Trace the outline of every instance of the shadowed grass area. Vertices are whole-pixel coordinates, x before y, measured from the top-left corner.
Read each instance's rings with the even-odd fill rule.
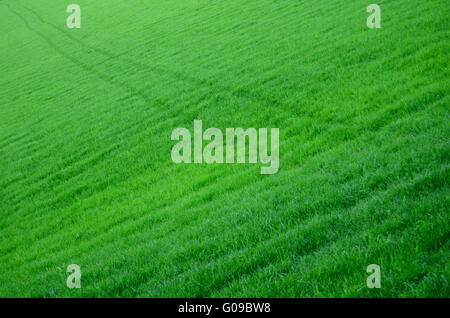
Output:
[[[47,0],[0,0],[0,212],[0,297],[448,297],[450,293],[449,232],[450,128],[448,123],[450,98],[449,64],[450,8],[447,0],[425,1],[377,1],[382,9],[382,28],[374,30],[366,27],[366,1],[231,0],[227,1],[78,1],[82,11],[82,29],[66,28],[66,3],[55,4]],[[172,130],[180,126],[191,130],[195,119],[203,120],[203,127],[280,128],[280,171],[274,175],[260,175],[260,164],[174,164],[170,159]],[[66,288],[67,265],[79,264],[82,271],[82,289]],[[367,265],[380,264],[382,272],[382,289],[367,289]]]

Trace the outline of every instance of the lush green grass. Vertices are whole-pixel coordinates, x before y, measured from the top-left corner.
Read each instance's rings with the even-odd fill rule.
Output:
[[[450,295],[449,191],[450,165],[449,94],[450,8],[448,0],[422,1],[417,0],[377,1],[382,7],[382,29],[371,30],[366,27],[368,1],[257,0],[77,1],[82,9],[82,28],[76,31],[65,28],[67,2],[43,0],[0,0],[0,297],[173,297],[177,296],[216,297],[446,297]],[[261,175],[257,164],[174,165],[170,158],[172,129],[192,126],[194,119],[202,119],[205,127],[280,127],[281,167],[276,175]],[[74,262],[82,267],[82,289],[66,288],[66,267]],[[382,267],[382,289],[366,288],[366,266],[375,263]]]

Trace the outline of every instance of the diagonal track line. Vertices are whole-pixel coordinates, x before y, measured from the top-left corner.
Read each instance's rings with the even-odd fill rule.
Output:
[[[152,66],[123,56],[120,54],[113,54],[107,50],[88,44],[84,41],[73,36],[62,30],[57,26],[45,20],[34,10],[25,6],[18,1],[15,1],[26,10],[32,13],[40,21],[56,30],[64,35],[68,38],[82,46],[98,53],[110,59],[116,59],[133,66],[139,70],[146,69],[164,76],[169,76],[175,79],[185,82],[189,82],[199,86],[215,88],[235,98],[243,98],[252,102],[256,102],[267,107],[271,107],[276,106],[265,100],[254,95],[249,92],[240,90],[237,92],[231,87],[219,84],[214,81],[197,78],[175,71],[166,69],[162,69],[156,66]]]
[[[81,61],[66,53],[51,41],[51,39],[41,32],[31,27],[30,25],[24,17],[10,7],[7,3],[3,3],[7,8],[23,22],[27,29],[34,33],[40,37],[55,51],[60,55],[74,64],[78,66],[84,70],[92,74],[96,77],[106,82],[115,87],[122,89],[126,88],[126,90],[134,96],[141,98],[146,104],[153,104],[156,100],[151,100],[143,91],[131,86],[127,83],[116,79],[115,78],[97,70],[93,67]]]

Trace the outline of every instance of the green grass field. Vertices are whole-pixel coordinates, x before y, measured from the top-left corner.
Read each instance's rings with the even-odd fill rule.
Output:
[[[0,297],[450,297],[450,220],[449,216],[450,144],[450,4],[448,0],[421,1],[417,0],[376,1],[382,8],[382,29],[370,29],[366,26],[368,1],[257,0],[73,1],[81,6],[81,29],[68,29],[66,8],[71,2],[43,0],[0,0]],[[173,144],[170,132],[180,126],[191,130],[195,119],[203,120],[204,127],[278,127],[280,131],[280,171],[274,175],[260,175],[260,164],[173,164],[170,155]],[[368,264],[380,264],[382,289],[369,289],[366,284]],[[66,287],[67,265],[79,264],[82,274],[80,290]]]

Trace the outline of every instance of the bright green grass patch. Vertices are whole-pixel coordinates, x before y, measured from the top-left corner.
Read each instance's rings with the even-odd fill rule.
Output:
[[[82,28],[70,31],[65,24],[67,3],[38,0],[0,0],[0,171],[0,297],[418,297],[448,297],[450,293],[449,192],[450,166],[449,93],[450,8],[447,1],[377,1],[382,8],[382,29],[371,30],[366,27],[366,1],[231,0],[227,1],[77,1],[82,9]],[[204,127],[280,127],[280,172],[270,176],[259,175],[259,164],[175,165],[170,158],[172,130],[177,127],[191,127],[194,119],[202,119]],[[366,266],[375,263],[382,267],[382,289],[366,288]],[[66,288],[67,266],[74,263],[82,267],[82,289]]]

